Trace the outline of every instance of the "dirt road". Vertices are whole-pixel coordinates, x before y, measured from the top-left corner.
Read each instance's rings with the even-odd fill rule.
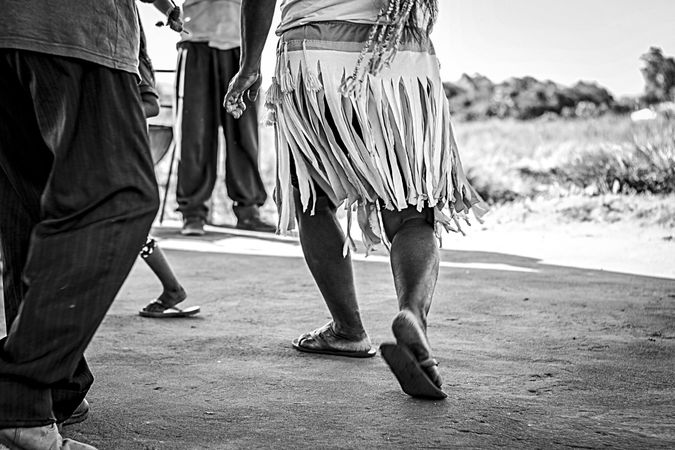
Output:
[[[328,313],[310,277],[295,241],[270,237],[265,241],[221,230],[197,242],[178,237],[173,229],[159,232],[166,248],[193,248],[166,252],[190,294],[186,305],[200,304],[204,313],[192,319],[160,320],[140,318],[136,312],[159,291],[159,285],[142,262],[137,264],[86,354],[97,379],[90,393],[91,417],[84,423],[66,428],[64,434],[107,449],[350,448],[489,448],[496,446],[538,448],[672,448],[675,444],[675,280],[540,264],[536,259],[500,253],[452,250],[446,241],[441,272],[428,332],[446,382],[447,400],[435,402],[415,400],[403,394],[382,359],[355,360],[299,354],[289,346],[292,338],[328,321]],[[365,323],[375,343],[391,340],[389,323],[397,308],[387,258],[377,257],[354,262]]]

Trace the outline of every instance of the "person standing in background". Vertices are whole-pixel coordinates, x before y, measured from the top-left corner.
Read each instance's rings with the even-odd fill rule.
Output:
[[[190,33],[183,33],[178,44],[178,62],[176,84],[176,95],[178,106],[176,127],[179,132],[180,155],[176,195],[179,209],[183,217],[182,235],[203,235],[208,209],[206,203],[211,196],[216,182],[218,158],[218,136],[219,124],[223,128],[226,146],[225,161],[225,182],[228,194],[233,201],[233,211],[237,219],[236,228],[255,231],[274,232],[277,228],[260,217],[259,208],[268,198],[258,168],[258,122],[256,104],[247,99],[247,113],[238,121],[226,114],[222,106],[226,87],[238,69],[240,56],[240,0],[186,0],[183,5],[185,27]]]
[[[10,448],[33,449],[92,449],[89,445],[62,438],[55,424],[69,418],[85,397],[94,380],[83,354],[128,274],[147,235],[159,205],[159,201],[138,87],[139,28],[135,0],[117,0],[50,2],[48,9],[40,0],[3,2],[3,25],[0,29],[0,138],[0,238],[4,260],[3,281],[7,334],[0,342],[0,444]]]

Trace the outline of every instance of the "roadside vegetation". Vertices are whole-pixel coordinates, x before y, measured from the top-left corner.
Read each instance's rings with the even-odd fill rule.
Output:
[[[589,119],[525,121],[497,120],[458,123],[455,127],[461,154],[473,183],[484,198],[493,203],[501,203],[525,197],[540,195],[563,195],[582,192],[590,196],[602,194],[675,194],[675,119],[664,118],[646,122],[632,122],[627,116],[605,116]]]
[[[628,116],[607,115],[598,118],[541,120],[525,121],[492,119],[487,121],[457,123],[455,129],[462,158],[472,184],[499,214],[502,220],[509,220],[509,212],[514,220],[525,220],[537,214],[546,214],[564,221],[588,221],[611,222],[636,220],[645,225],[675,227],[675,119],[664,117],[652,121],[632,122]]]

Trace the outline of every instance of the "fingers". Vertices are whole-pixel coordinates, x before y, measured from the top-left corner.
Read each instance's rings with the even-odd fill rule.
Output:
[[[226,112],[230,114],[237,119],[242,116],[246,109],[246,105],[243,98],[243,94],[228,93],[224,101],[224,105]]]
[[[167,24],[172,30],[179,33],[184,31],[183,24],[182,22],[171,21],[170,19]]]
[[[230,112],[230,113],[235,119],[239,119],[244,113],[246,109],[246,106],[242,99],[235,107],[234,106]]]
[[[237,118],[241,117],[246,109],[246,105],[244,99],[245,94],[250,101],[256,101],[258,90],[262,82],[258,72],[252,76],[243,76],[239,73],[232,78],[229,84],[227,93],[224,100],[223,105],[228,113]]]
[[[173,30],[180,33],[180,32],[184,31],[183,24],[184,24],[183,19],[182,11],[179,6],[175,6],[168,15],[167,20],[167,25]]]

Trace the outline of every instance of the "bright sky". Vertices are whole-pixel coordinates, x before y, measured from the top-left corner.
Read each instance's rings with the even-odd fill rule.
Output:
[[[639,57],[652,46],[661,47],[667,55],[675,56],[675,0],[440,0],[440,16],[432,36],[442,65],[442,75],[445,80],[455,81],[464,73],[480,73],[498,82],[512,76],[531,75],[540,79],[548,79],[568,85],[580,80],[597,81],[616,95],[639,94],[643,88]],[[148,39],[149,51],[156,69],[173,69],[175,65],[175,45],[177,35],[166,28],[155,28],[154,23],[163,17],[151,6],[139,3]],[[268,83],[273,64],[274,37],[267,44],[262,70]]]

